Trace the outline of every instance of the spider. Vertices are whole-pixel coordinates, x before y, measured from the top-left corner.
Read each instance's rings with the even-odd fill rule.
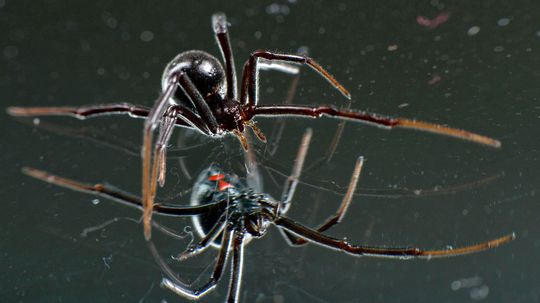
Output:
[[[145,118],[141,153],[142,159],[142,193],[144,209],[144,233],[147,240],[151,238],[151,216],[158,183],[163,186],[165,179],[166,148],[175,126],[193,128],[205,135],[218,138],[228,134],[234,134],[240,141],[245,150],[248,147],[244,131],[250,127],[261,141],[266,142],[266,138],[261,130],[257,128],[253,119],[258,116],[292,116],[318,118],[325,116],[366,123],[388,129],[399,127],[431,132],[459,138],[494,147],[500,147],[501,143],[497,140],[463,130],[416,120],[386,117],[378,114],[361,111],[340,110],[332,106],[276,105],[258,105],[258,90],[259,68],[273,69],[295,73],[293,64],[305,64],[317,72],[349,100],[352,95],[329,72],[313,59],[305,55],[298,55],[259,50],[254,51],[243,66],[242,79],[239,92],[237,85],[237,77],[225,14],[217,13],[212,16],[212,27],[225,64],[224,68],[217,58],[201,50],[190,50],[181,53],[169,62],[164,71],[162,78],[162,92],[155,102],[152,108],[125,103],[110,104],[78,107],[9,107],[8,114],[17,116],[66,115],[82,119],[109,114],[128,114],[132,117]],[[157,139],[154,141],[154,131],[159,128]]]
[[[152,254],[165,275],[162,279],[162,286],[189,299],[199,299],[218,285],[231,254],[232,273],[230,279],[227,302],[238,302],[242,278],[244,248],[250,240],[264,237],[271,225],[277,227],[288,243],[293,246],[303,245],[309,242],[355,256],[394,258],[405,260],[415,258],[427,259],[468,254],[493,248],[515,239],[514,233],[475,245],[437,250],[425,250],[409,247],[393,247],[358,245],[351,244],[344,239],[335,238],[322,233],[342,221],[352,200],[364,162],[363,156],[357,159],[346,193],[336,213],[331,216],[316,228],[310,228],[286,217],[297,187],[313,131],[308,129],[303,136],[291,174],[286,180],[281,199],[277,200],[246,185],[236,175],[227,173],[213,165],[201,172],[193,188],[190,206],[177,206],[158,203],[153,204],[153,210],[157,215],[174,216],[191,216],[196,230],[201,238],[198,243],[189,245],[176,259],[181,261],[194,256],[212,246],[219,248],[212,274],[208,281],[200,287],[194,287],[181,281],[167,263],[162,259],[152,241],[147,241]],[[106,197],[140,209],[144,211],[143,202],[140,198],[104,184],[88,184],[56,176],[43,171],[28,167],[22,169],[25,174],[56,185],[79,191]]]

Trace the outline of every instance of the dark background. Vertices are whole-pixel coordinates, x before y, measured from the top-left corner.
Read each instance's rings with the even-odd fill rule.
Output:
[[[356,243],[441,249],[449,245],[456,247],[485,241],[515,231],[518,240],[497,249],[466,256],[428,261],[410,261],[358,258],[315,246],[290,249],[273,228],[266,237],[247,245],[241,302],[538,302],[540,297],[539,259],[540,245],[538,189],[539,185],[539,136],[540,6],[537,1],[383,1],[275,1],[245,2],[124,1],[20,1],[0,0],[0,105],[11,106],[81,105],[124,101],[151,106],[160,90],[161,70],[180,51],[198,48],[219,56],[210,27],[210,15],[218,10],[227,13],[238,69],[253,50],[260,48],[290,52],[307,45],[311,54],[353,93],[352,108],[443,123],[501,139],[503,147],[497,150],[446,137],[404,130],[387,131],[349,122],[331,163],[306,170],[289,216],[313,226],[333,212],[345,191],[355,158],[363,154],[367,160],[353,205],[343,223],[329,233]],[[140,160],[137,154],[140,145],[142,121],[119,116],[80,121],[67,118],[42,118],[37,128],[28,120],[16,120],[2,112],[0,117],[2,150],[0,254],[0,301],[5,302],[180,302],[187,301],[158,286],[161,275],[144,242],[141,226],[124,219],[81,238],[83,229],[117,218],[139,219],[138,211],[101,199],[49,185],[20,174],[21,166],[31,166],[88,182],[107,181],[133,193],[140,193]],[[324,153],[335,131],[336,120],[289,119],[277,153],[271,157],[258,145],[266,191],[279,198],[282,181],[290,169],[301,134],[308,125],[315,133],[307,163],[312,164]],[[346,104],[345,100],[310,69],[303,69],[295,104]],[[170,159],[167,186],[159,192],[160,199],[187,203],[192,183],[180,174],[178,161]],[[292,76],[266,71],[261,79],[261,104],[281,103]],[[209,142],[208,152],[186,157],[195,175],[207,162],[234,162],[242,150],[231,137],[232,151],[216,153],[222,146]],[[186,281],[193,281],[211,262],[215,251],[174,267]],[[188,243],[155,236],[163,257],[180,252]],[[449,21],[432,30],[417,24],[417,16],[433,17],[449,11]],[[227,274],[217,288],[203,302],[221,302],[227,293]],[[191,222],[187,220],[163,221],[180,232]],[[275,123],[269,119],[258,119],[261,129],[270,131]],[[108,140],[136,153],[132,154],[102,143]]]

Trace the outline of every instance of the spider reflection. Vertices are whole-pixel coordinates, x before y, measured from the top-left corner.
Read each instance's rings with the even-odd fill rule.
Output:
[[[236,175],[227,173],[214,165],[201,172],[193,188],[190,206],[178,206],[159,203],[154,204],[153,211],[158,215],[191,217],[201,238],[198,243],[190,245],[177,259],[181,261],[194,256],[212,246],[218,247],[218,251],[213,271],[208,281],[199,287],[194,287],[183,282],[160,256],[152,241],[148,242],[152,253],[165,275],[161,282],[163,286],[178,294],[191,299],[199,299],[213,289],[219,282],[230,259],[232,271],[227,298],[227,302],[238,302],[239,293],[241,286],[244,249],[249,240],[261,238],[266,234],[270,226],[275,226],[290,245],[295,246],[311,243],[357,256],[393,258],[405,260],[415,258],[428,259],[468,254],[496,247],[515,239],[515,234],[511,234],[482,243],[458,248],[450,248],[439,250],[425,250],[409,247],[402,248],[351,244],[345,240],[328,236],[324,232],[342,221],[352,200],[361,172],[365,160],[361,156],[356,161],[347,191],[336,213],[331,216],[316,228],[310,228],[286,217],[295,193],[308,150],[312,134],[311,130],[307,130],[302,139],[291,174],[287,179],[280,200],[275,199],[244,184]],[[87,184],[53,175],[33,168],[24,168],[24,173],[47,182],[79,191],[107,197],[131,206],[143,209],[143,203],[140,198],[103,184]]]

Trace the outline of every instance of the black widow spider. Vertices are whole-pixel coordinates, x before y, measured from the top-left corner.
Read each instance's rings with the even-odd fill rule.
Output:
[[[208,136],[221,137],[226,134],[232,134],[238,137],[246,150],[247,144],[244,132],[246,127],[250,127],[261,141],[266,141],[265,135],[256,127],[253,118],[257,116],[292,116],[318,118],[327,116],[372,124],[387,129],[398,127],[426,131],[459,138],[494,147],[500,147],[500,141],[488,137],[462,130],[416,120],[386,117],[378,114],[361,111],[340,110],[332,106],[258,105],[258,72],[262,61],[267,62],[267,68],[284,70],[290,64],[306,64],[320,74],[347,98],[350,99],[350,93],[319,64],[308,56],[276,53],[265,50],[258,50],[252,53],[243,68],[241,87],[238,93],[234,60],[228,33],[226,17],[223,13],[217,13],[212,16],[212,27],[225,63],[225,69],[217,58],[203,51],[191,50],[179,54],[166,66],[162,79],[162,92],[152,108],[124,103],[77,107],[9,107],[8,114],[16,116],[65,115],[83,119],[108,114],[128,114],[132,117],[147,118],[144,125],[142,151],[142,191],[144,210],[144,231],[146,239],[151,239],[151,215],[158,182],[162,187],[165,179],[166,148],[172,133],[174,126],[193,128]],[[154,146],[153,133],[159,126],[159,132]]]
[[[468,254],[493,248],[515,239],[514,233],[478,244],[457,248],[449,248],[438,250],[425,250],[409,247],[394,247],[354,245],[343,239],[333,238],[322,233],[342,221],[352,200],[364,161],[363,156],[357,159],[347,191],[336,213],[315,229],[305,226],[290,219],[285,216],[290,206],[298,183],[311,138],[312,132],[308,129],[304,135],[290,176],[286,180],[281,199],[277,200],[265,193],[261,193],[246,185],[234,174],[228,174],[214,165],[201,172],[193,188],[190,206],[176,206],[159,203],[153,204],[153,210],[157,215],[174,216],[191,216],[198,232],[202,239],[195,245],[191,244],[177,259],[184,260],[200,253],[212,245],[219,248],[213,272],[207,283],[196,288],[181,281],[167,263],[162,259],[152,241],[148,241],[151,253],[166,276],[162,278],[162,285],[176,293],[190,299],[199,299],[215,287],[220,280],[232,250],[231,273],[227,302],[238,302],[242,274],[244,247],[251,239],[264,237],[270,224],[276,226],[282,233],[286,241],[293,246],[303,245],[309,242],[356,256],[395,258],[405,260],[415,258],[427,259]],[[46,182],[74,190],[101,196],[144,210],[143,203],[140,198],[104,184],[88,184],[52,175],[46,172],[27,167],[22,170],[28,175]],[[212,217],[211,223],[203,226],[198,221],[200,216]]]

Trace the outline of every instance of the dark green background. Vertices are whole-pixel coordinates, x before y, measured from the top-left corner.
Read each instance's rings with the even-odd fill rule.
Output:
[[[151,105],[159,92],[162,69],[170,59],[183,50],[202,49],[219,56],[210,27],[210,15],[218,10],[227,13],[238,68],[255,48],[293,52],[306,45],[312,55],[352,91],[352,108],[443,123],[501,139],[503,147],[497,150],[441,136],[402,130],[388,131],[349,122],[332,162],[306,171],[289,216],[313,226],[335,210],[345,190],[355,157],[363,154],[367,160],[358,193],[344,222],[330,233],[356,243],[433,248],[455,247],[480,242],[515,231],[518,239],[503,247],[473,255],[429,261],[409,261],[357,258],[315,246],[290,249],[273,228],[266,237],[247,245],[241,302],[389,302],[539,302],[540,205],[535,194],[539,186],[539,136],[540,6],[537,1],[388,1],[281,1],[277,2],[167,1],[0,1],[0,105],[7,106],[79,105],[121,101]],[[159,287],[161,274],[148,251],[139,225],[124,220],[81,238],[81,230],[121,216],[138,219],[139,212],[101,199],[97,205],[92,204],[93,197],[48,185],[21,175],[20,167],[28,165],[89,182],[107,181],[131,192],[140,192],[140,158],[97,143],[92,139],[106,137],[138,152],[143,121],[120,116],[81,121],[65,118],[43,118],[41,122],[85,133],[83,139],[35,127],[1,113],[2,158],[0,234],[0,302],[133,302],[186,301]],[[275,157],[264,156],[265,190],[278,198],[284,174],[289,171],[301,134],[308,125],[314,129],[314,140],[307,161],[312,164],[323,154],[335,130],[336,120],[290,120]],[[295,103],[345,105],[345,100],[311,70],[304,69]],[[261,81],[261,104],[282,103],[291,76],[267,71]],[[161,198],[187,203],[191,183],[179,174],[178,161],[170,160],[167,187],[159,192]],[[174,268],[189,282],[211,263],[213,251]],[[187,158],[194,168],[210,161],[234,162],[241,150],[234,140],[227,139],[237,148],[212,160],[207,157],[220,146],[209,144],[209,152]],[[448,22],[431,31],[417,24],[417,15],[431,18],[444,11],[452,13]],[[188,242],[175,242],[161,237],[157,243],[163,256],[181,251]],[[222,302],[227,290],[227,275],[217,288],[203,302]],[[474,287],[452,290],[452,283],[471,276],[480,282]],[[191,221],[167,221],[168,225],[180,231]],[[261,129],[270,131],[274,122],[259,118]],[[141,32],[152,31],[152,41],[142,41]],[[481,29],[474,37],[466,33],[475,25]],[[435,85],[427,83],[437,73],[442,79]],[[495,176],[488,184],[476,181]],[[414,189],[425,190],[415,197]]]

